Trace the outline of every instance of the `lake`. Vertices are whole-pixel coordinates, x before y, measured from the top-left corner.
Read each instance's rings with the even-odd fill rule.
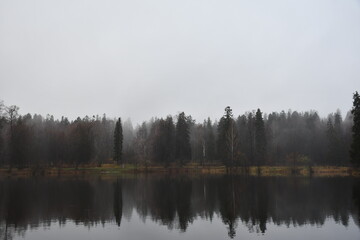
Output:
[[[360,179],[352,178],[265,177],[223,176],[183,176],[149,175],[118,177],[117,176],[70,177],[0,178],[0,239],[31,239],[35,240],[50,239],[132,239],[136,240],[143,239],[149,240],[176,239],[281,239],[360,239]]]

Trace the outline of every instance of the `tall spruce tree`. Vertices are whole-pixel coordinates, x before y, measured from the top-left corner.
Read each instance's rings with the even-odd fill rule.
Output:
[[[352,150],[350,150],[351,162],[354,166],[359,167],[360,165],[360,97],[357,91],[353,94],[353,107],[351,111],[353,115],[352,139],[351,149]]]
[[[189,125],[187,119],[184,112],[183,112],[179,114],[176,125],[175,141],[176,145],[176,158],[180,163],[182,165],[187,161],[191,161],[191,151],[190,140]]]
[[[122,156],[123,134],[121,120],[121,118],[118,118],[118,119],[115,126],[114,135],[114,160],[118,163],[116,164],[120,164],[124,161],[122,161]]]
[[[233,166],[234,164],[234,157],[236,149],[237,137],[237,133],[235,123],[233,117],[232,110],[228,105],[225,109],[225,113],[224,115],[220,120],[218,126],[218,151],[219,157],[227,167]]]

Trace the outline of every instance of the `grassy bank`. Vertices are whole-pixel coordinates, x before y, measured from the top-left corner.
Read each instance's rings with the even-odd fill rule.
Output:
[[[122,166],[114,164],[104,164],[100,167],[92,166],[83,166],[76,169],[73,167],[62,167],[32,168],[28,168],[18,169],[14,168],[10,171],[4,168],[0,170],[0,176],[32,176],[36,175],[47,176],[62,176],[85,175],[117,175],[130,174],[147,173],[170,174],[224,174],[228,173],[237,174],[247,174],[253,176],[289,176],[293,175],[304,176],[349,176],[360,177],[360,169],[355,169],[351,167],[319,166],[310,167],[306,166],[291,167],[285,166],[263,166],[259,167],[253,166],[247,168],[241,167],[237,167],[230,169],[226,169],[226,167],[221,165],[203,166],[196,164],[189,164],[182,167],[174,165],[166,167],[153,165],[149,166],[137,166],[129,164]]]

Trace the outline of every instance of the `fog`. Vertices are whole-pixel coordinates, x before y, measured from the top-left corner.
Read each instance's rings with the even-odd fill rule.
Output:
[[[110,117],[130,117],[135,124],[155,116],[164,116],[184,111],[189,113],[200,122],[207,117],[215,118],[222,115],[225,105],[233,106],[235,116],[258,107],[265,112],[293,109],[301,112],[316,108],[323,117],[339,108],[344,113],[350,109],[352,93],[360,88],[360,6],[358,0],[340,1],[335,0],[303,1],[237,1],[233,0],[217,1],[124,1],[66,0],[62,1],[46,0],[0,0],[0,98],[8,105],[19,105],[21,113],[53,114],[57,118],[67,115],[71,119],[81,116],[106,113]]]

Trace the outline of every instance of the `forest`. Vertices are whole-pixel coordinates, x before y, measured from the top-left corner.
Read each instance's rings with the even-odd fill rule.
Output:
[[[354,121],[358,123],[360,114],[355,105],[360,105],[359,96],[356,92],[354,96],[354,108],[343,116],[339,110],[330,114],[325,118],[321,118],[316,111],[300,112],[290,110],[265,114],[259,109],[247,112],[238,116],[234,116],[230,107],[226,107],[223,116],[219,116],[219,120],[213,120],[209,118],[200,123],[195,121],[191,116],[181,112],[174,116],[169,115],[164,118],[153,118],[134,127],[129,118],[122,123],[121,118],[115,119],[109,118],[105,115],[87,116],[70,121],[66,116],[56,120],[52,115],[43,116],[36,114],[30,114],[20,115],[18,106],[6,106],[0,101],[0,167],[16,168],[23,168],[33,166],[51,167],[70,166],[79,166],[89,164],[100,166],[104,163],[110,163],[144,165],[182,166],[190,162],[202,165],[222,164],[228,167],[236,166],[307,165],[312,166],[319,165],[348,166],[351,162],[350,156],[359,156],[358,151],[350,151],[354,136],[360,137],[354,133]],[[357,146],[351,148],[357,150]]]

